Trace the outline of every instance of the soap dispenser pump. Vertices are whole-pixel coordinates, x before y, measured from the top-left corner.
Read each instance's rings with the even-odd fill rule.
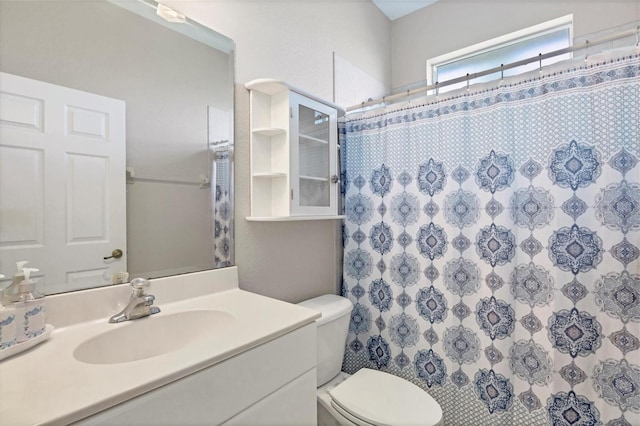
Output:
[[[44,298],[39,295],[35,290],[35,283],[30,278],[31,273],[39,270],[35,268],[23,268],[22,270],[24,277],[23,281],[17,285],[17,296],[18,300],[14,305],[18,322],[17,326],[17,344],[38,336],[44,332],[46,327]]]
[[[21,283],[24,279],[25,275],[24,274],[24,269],[25,265],[29,263],[28,261],[18,261],[17,263],[16,261],[17,271],[14,275],[13,280],[13,284],[17,285]]]
[[[23,270],[28,261],[16,261],[17,271],[13,277],[11,284],[1,292],[3,293],[0,296],[0,303],[6,306],[12,303],[18,302],[19,299],[18,288],[21,282],[24,281],[24,272]]]

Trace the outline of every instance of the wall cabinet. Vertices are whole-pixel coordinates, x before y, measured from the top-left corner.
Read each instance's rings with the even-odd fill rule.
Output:
[[[337,145],[337,119],[342,110],[337,106],[296,89],[282,82],[269,79],[260,79],[248,83],[244,86],[250,90],[251,162],[251,216],[246,219],[257,221],[329,219],[340,219],[345,216],[338,216],[339,179]]]

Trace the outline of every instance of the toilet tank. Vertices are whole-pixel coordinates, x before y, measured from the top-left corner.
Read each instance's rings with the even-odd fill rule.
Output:
[[[299,305],[311,309],[322,312],[322,317],[316,320],[317,330],[317,386],[319,387],[329,381],[340,373],[343,361],[351,313],[353,306],[351,301],[343,297],[337,295],[329,294],[301,302]]]

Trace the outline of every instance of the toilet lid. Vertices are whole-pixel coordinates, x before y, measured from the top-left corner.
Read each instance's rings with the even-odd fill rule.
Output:
[[[365,368],[359,371],[328,392],[335,404],[354,417],[360,419],[367,424],[379,426],[410,425],[432,426],[438,424],[442,418],[442,410],[438,403],[421,388],[399,377],[379,371]]]

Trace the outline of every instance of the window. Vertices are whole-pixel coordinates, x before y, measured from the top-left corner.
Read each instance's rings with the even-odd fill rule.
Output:
[[[568,47],[572,46],[572,14],[534,26],[484,42],[431,59],[427,61],[427,78],[428,84],[433,84],[437,81],[441,82],[471,74],[509,63]],[[504,71],[504,77],[514,75],[539,68],[539,63],[532,63]],[[543,65],[548,65],[552,63],[571,58],[571,52],[544,60]],[[499,72],[472,80],[472,83],[491,81],[501,77]],[[465,82],[443,87],[440,92],[448,91],[465,86]]]

